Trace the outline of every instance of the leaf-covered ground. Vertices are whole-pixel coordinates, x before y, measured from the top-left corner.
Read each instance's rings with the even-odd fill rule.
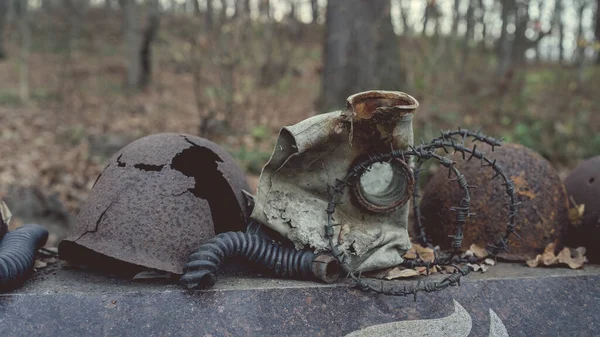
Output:
[[[200,119],[207,114],[207,109],[197,107],[192,70],[194,45],[189,41],[199,23],[189,16],[164,16],[155,50],[153,83],[145,92],[132,93],[123,86],[126,73],[121,20],[100,10],[91,10],[70,47],[65,47],[68,26],[58,17],[34,14],[32,21],[32,52],[29,62],[30,99],[24,103],[19,97],[18,41],[16,27],[10,27],[7,33],[8,59],[0,62],[0,197],[5,196],[9,188],[16,185],[38,186],[47,196],[56,192],[69,211],[75,214],[112,151],[132,140],[151,133],[168,132],[199,134]],[[493,58],[487,52],[474,55],[465,76],[457,75],[458,67],[449,56],[432,65],[431,52],[439,43],[425,38],[399,37],[408,74],[409,86],[397,89],[413,94],[420,102],[414,126],[417,139],[435,136],[441,128],[481,128],[493,136],[524,144],[537,150],[553,162],[564,176],[582,158],[600,153],[600,128],[598,70],[590,66],[584,77],[586,85],[581,89],[574,84],[577,78],[573,69],[550,65],[530,66],[517,70],[510,84],[494,76]],[[267,86],[260,86],[260,66],[265,58],[260,24],[249,27],[250,36],[234,77],[233,114],[228,121],[229,125],[214,140],[229,150],[249,174],[250,185],[256,186],[258,172],[270,153],[280,127],[294,123],[317,113],[315,104],[320,92],[322,27],[305,26],[301,38],[274,48],[292,48],[287,70],[277,74],[275,81]],[[222,102],[211,96],[216,85],[207,80],[202,88],[220,119],[224,119]],[[204,76],[218,78],[218,68],[206,67]],[[449,55],[457,51],[449,48]]]

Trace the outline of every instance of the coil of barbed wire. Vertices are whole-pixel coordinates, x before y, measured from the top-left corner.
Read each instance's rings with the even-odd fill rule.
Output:
[[[479,131],[474,132],[464,129],[457,129],[459,130],[441,132],[441,136],[432,140],[428,143],[422,143],[417,147],[429,150],[443,149],[447,154],[450,147],[455,153],[460,152],[463,160],[471,161],[473,157],[480,161],[482,167],[490,167],[496,172],[492,179],[499,177],[503,180],[503,185],[509,200],[506,205],[509,211],[508,218],[507,227],[503,236],[498,242],[488,244],[487,249],[492,256],[498,255],[501,250],[508,252],[508,241],[511,234],[520,238],[515,229],[516,225],[516,217],[520,203],[517,198],[515,193],[514,184],[503,171],[501,166],[497,162],[486,157],[484,153],[477,150],[477,141],[490,145],[493,152],[496,146],[502,146],[501,141],[483,134]],[[419,234],[416,239],[424,246],[430,246],[422,222],[423,219],[418,206],[419,191],[416,183],[420,177],[422,162],[418,162],[414,171],[415,187],[413,190],[413,199],[414,221],[415,229]],[[468,137],[473,138],[474,144],[472,148],[465,147],[465,142]],[[453,136],[457,135],[461,137],[461,141],[457,143]],[[468,158],[465,156],[469,154]]]
[[[440,137],[432,139],[429,143],[422,143],[416,147],[410,146],[407,151],[395,150],[388,153],[369,155],[368,159],[354,166],[343,179],[337,179],[333,187],[333,192],[326,211],[328,219],[325,231],[332,253],[340,261],[340,265],[348,272],[348,276],[355,282],[357,287],[365,291],[371,291],[388,295],[399,296],[413,295],[415,300],[418,292],[431,292],[441,290],[451,286],[460,285],[460,279],[472,271],[468,264],[477,262],[476,257],[460,257],[460,249],[463,238],[463,228],[468,218],[473,214],[469,212],[470,198],[469,189],[476,187],[468,185],[466,179],[455,166],[455,162],[436,153],[437,149],[442,149],[449,154],[448,148],[461,153],[463,160],[470,161],[473,157],[479,159],[482,166],[490,166],[496,173],[492,179],[501,176],[509,199],[509,214],[507,228],[503,236],[497,243],[488,245],[488,250],[494,257],[501,250],[508,251],[508,239],[511,234],[519,237],[515,230],[516,224],[515,220],[519,203],[516,198],[513,183],[504,173],[500,165],[494,160],[490,160],[481,152],[476,149],[476,143],[471,149],[465,146],[466,137],[491,145],[493,151],[494,147],[501,146],[501,141],[485,135],[478,131],[474,132],[459,128],[458,130],[442,132]],[[414,286],[393,287],[385,289],[383,280],[378,288],[363,280],[360,274],[350,269],[345,262],[345,256],[334,242],[334,227],[340,224],[334,224],[333,215],[341,197],[347,187],[352,185],[373,163],[391,161],[397,159],[408,163],[407,158],[417,158],[417,166],[414,172],[415,187],[413,191],[413,208],[416,228],[419,234],[418,238],[425,246],[429,245],[424,229],[421,223],[421,216],[417,200],[419,196],[417,187],[423,162],[430,159],[436,159],[440,164],[448,169],[449,179],[453,175],[464,195],[459,205],[450,209],[456,213],[456,227],[455,234],[451,236],[453,251],[450,255],[441,256],[437,252],[433,261],[424,261],[419,258],[412,260],[405,259],[403,266],[408,268],[425,267],[428,275],[431,267],[438,265],[453,265],[456,271],[439,282],[419,282]],[[463,140],[457,143],[453,137],[459,135]],[[467,263],[461,267],[456,265],[461,263]],[[469,154],[468,160],[465,154]]]

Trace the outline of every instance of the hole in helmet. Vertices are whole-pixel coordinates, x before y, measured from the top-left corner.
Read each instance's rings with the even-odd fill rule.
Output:
[[[182,151],[173,158],[171,164],[171,168],[180,172],[186,176],[193,178],[195,182],[194,188],[188,190],[197,197],[206,200],[209,205],[216,234],[224,232],[243,230],[245,225],[244,215],[237,201],[236,196],[229,181],[225,178],[218,165],[224,161],[218,155],[208,148],[200,146],[190,142],[193,146]]]

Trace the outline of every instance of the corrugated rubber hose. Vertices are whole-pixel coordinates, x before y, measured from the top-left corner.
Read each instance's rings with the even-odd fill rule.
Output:
[[[184,274],[180,280],[187,288],[201,289],[210,288],[215,284],[217,271],[225,258],[235,256],[243,256],[266,267],[280,277],[304,279],[315,279],[330,283],[337,281],[340,272],[339,263],[336,259],[328,255],[316,255],[310,250],[296,250],[292,248],[283,247],[268,239],[255,234],[240,232],[227,232],[219,234],[201,245],[197,251],[190,256],[189,261],[184,267]]]
[[[48,231],[39,225],[32,224],[28,224],[7,233],[0,241],[0,291],[6,291],[22,284],[32,273],[37,250],[45,244],[48,237]]]

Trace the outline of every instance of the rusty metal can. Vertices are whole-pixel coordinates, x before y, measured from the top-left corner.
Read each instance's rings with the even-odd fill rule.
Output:
[[[581,162],[565,179],[565,184],[568,195],[572,197],[575,203],[579,205],[584,205],[584,212],[580,223],[572,224],[569,228],[566,241],[567,245],[573,247],[584,246],[588,250],[586,255],[591,262],[600,262],[600,245],[597,244],[600,237],[600,155]]]
[[[500,253],[499,257],[509,260],[521,261],[533,258],[544,250],[545,246],[551,242],[561,246],[568,224],[568,203],[564,187],[557,172],[547,160],[533,150],[517,144],[505,144],[492,150],[490,146],[478,143],[477,148],[486,153],[486,157],[497,161],[505,173],[514,183],[516,195],[521,203],[516,222],[516,231],[523,239],[511,238],[509,246],[510,253]],[[456,162],[456,166],[465,176],[469,185],[477,187],[471,190],[471,212],[475,214],[469,218],[464,229],[463,249],[468,249],[472,243],[482,247],[497,241],[505,232],[508,219],[507,197],[501,179],[491,179],[496,173],[488,167],[483,167],[476,161],[465,162],[458,153],[451,157]],[[452,241],[447,237],[454,234],[456,213],[450,211],[452,207],[459,204],[463,194],[456,184],[448,179],[447,170],[438,170],[429,180],[424,189],[420,205],[424,228],[430,241],[444,249],[449,249]]]

